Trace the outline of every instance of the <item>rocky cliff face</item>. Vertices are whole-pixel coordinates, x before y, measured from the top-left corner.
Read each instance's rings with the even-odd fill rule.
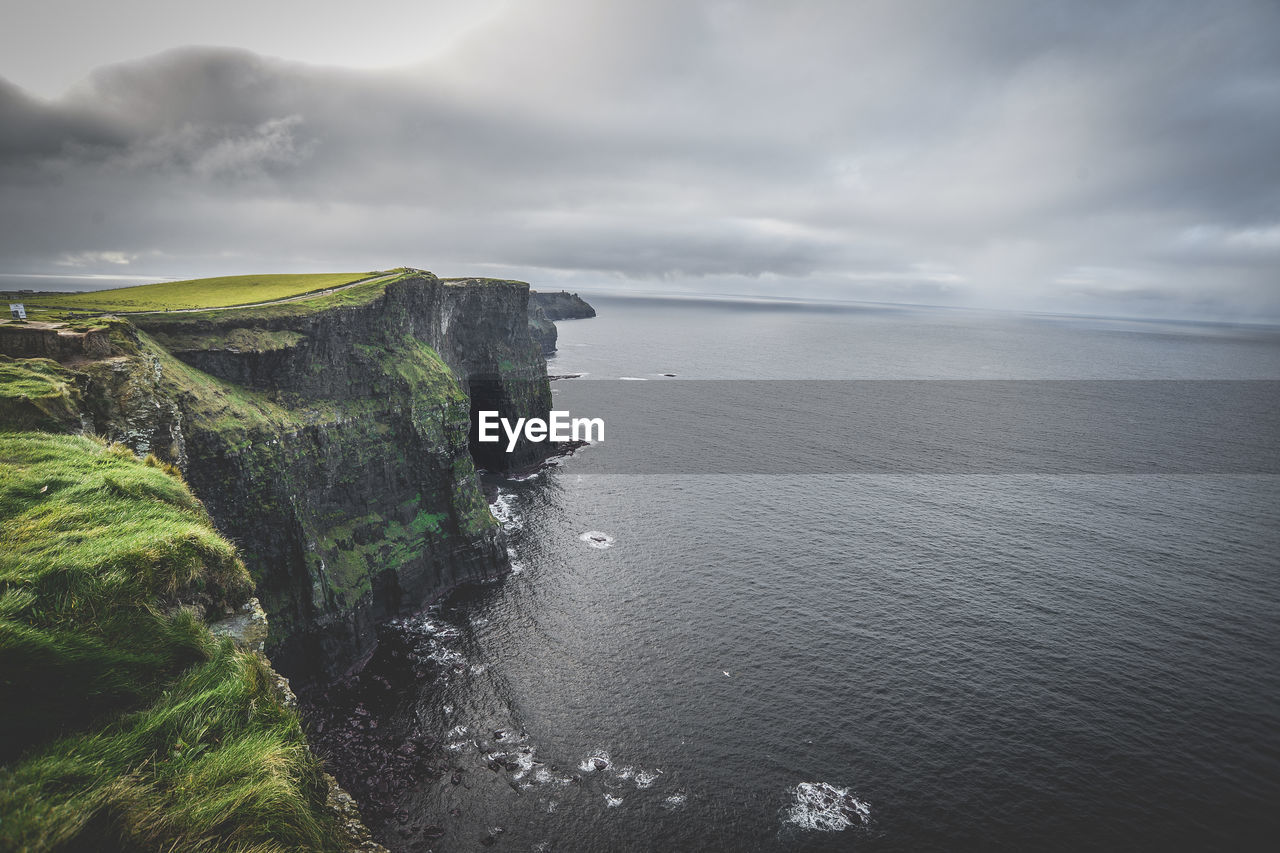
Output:
[[[577,294],[564,291],[554,292],[546,292],[530,291],[530,306],[541,310],[548,320],[554,321],[572,319],[583,319],[597,316],[595,309]]]
[[[56,360],[68,360],[80,358],[101,358],[111,353],[107,332],[101,329],[81,330],[54,326],[48,323],[26,322],[25,323],[0,325],[0,351],[10,356],[27,358],[40,357]]]
[[[533,298],[534,294],[531,290],[528,311],[528,322],[530,334],[538,344],[544,356],[549,357],[555,353],[558,337],[558,330],[553,321],[549,318],[541,305],[537,304]]]
[[[596,315],[595,309],[575,293],[561,292],[540,292],[531,290],[529,294],[528,311],[528,322],[531,335],[541,348],[544,355],[549,356],[555,353],[558,337],[558,331],[554,321],[561,320],[590,318]]]
[[[81,427],[177,463],[223,533],[237,542],[272,625],[267,648],[280,671],[303,681],[340,672],[372,650],[377,622],[419,607],[455,584],[500,573],[506,566],[505,544],[478,485],[476,465],[506,470],[535,463],[544,448],[525,444],[510,455],[473,441],[468,429],[475,408],[496,409],[507,417],[544,416],[551,402],[543,358],[528,329],[528,286],[518,282],[472,279],[443,282],[429,273],[411,271],[356,298],[227,311],[142,315],[112,328],[110,354],[51,363],[51,411],[78,410]]]

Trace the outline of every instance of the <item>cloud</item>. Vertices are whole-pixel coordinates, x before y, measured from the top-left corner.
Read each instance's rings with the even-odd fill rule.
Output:
[[[1280,201],[1280,60],[1280,10],[1270,2],[1178,3],[959,4],[932,0],[792,3],[549,0],[510,5],[424,63],[390,72],[319,67],[228,49],[184,49],[101,69],[61,99],[46,102],[0,85],[0,260],[10,271],[41,272],[71,257],[104,268],[125,256],[139,273],[177,276],[305,268],[366,268],[407,263],[454,275],[493,270],[547,284],[663,285],[1016,307],[1280,317],[1275,230]]]
[[[129,265],[136,256],[120,251],[97,251],[72,254],[65,254],[53,263],[57,266],[80,268],[89,267],[98,267],[114,265],[122,266]]]
[[[267,120],[254,127],[224,126],[188,123],[171,130],[167,129],[130,147],[120,158],[119,164],[130,171],[151,172],[157,170],[188,175],[197,179],[215,181],[220,179],[247,180],[264,180],[275,171],[299,165],[315,149],[315,141],[303,143],[295,138],[295,130],[303,119],[297,114]]]

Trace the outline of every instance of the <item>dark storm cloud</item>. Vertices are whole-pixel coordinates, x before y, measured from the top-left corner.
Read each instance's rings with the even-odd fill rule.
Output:
[[[713,288],[1070,309],[1280,316],[1280,52],[1280,7],[1268,2],[1031,4],[1007,2],[610,3],[552,0],[513,5],[432,61],[393,73],[315,67],[227,49],[185,49],[104,69],[58,101],[38,101],[8,86],[0,88],[0,256],[9,270],[184,274],[299,268],[363,268],[408,263],[450,274],[493,271],[546,283],[681,283]]]

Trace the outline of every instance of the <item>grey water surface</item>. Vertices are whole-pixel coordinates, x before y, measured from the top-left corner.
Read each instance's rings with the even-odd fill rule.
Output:
[[[746,465],[719,473],[600,473],[590,457],[610,451],[607,441],[526,480],[500,482],[495,512],[508,530],[515,572],[502,581],[461,591],[407,627],[438,666],[412,687],[401,712],[432,744],[445,775],[421,779],[398,796],[399,814],[380,826],[388,843],[401,849],[809,851],[1272,849],[1280,826],[1280,479],[1247,448],[1234,456],[1240,467],[1056,473],[1010,465],[976,473],[924,465],[885,472],[836,465],[830,473],[788,473]],[[1223,432],[1276,412],[1280,333],[1267,328],[990,314],[926,309],[584,297],[600,310],[596,319],[564,322],[550,373],[584,375],[555,382],[729,380],[1251,380],[1231,387],[1243,412],[1221,422]],[[758,416],[787,395],[724,394],[709,407],[713,419],[777,431],[745,446],[804,448],[786,418]],[[1176,382],[1139,407],[1151,423],[1212,419],[1212,396],[1179,395]],[[956,418],[991,418],[989,407],[968,405]],[[1121,428],[1103,417],[1088,422],[1098,431]],[[973,441],[973,424],[957,423],[955,434]]]

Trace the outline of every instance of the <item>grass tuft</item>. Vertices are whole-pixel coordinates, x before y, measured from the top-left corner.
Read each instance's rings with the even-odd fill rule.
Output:
[[[8,849],[242,851],[333,850],[339,846],[328,816],[319,806],[326,792],[318,763],[307,748],[297,716],[271,695],[269,675],[261,658],[237,651],[227,641],[213,650],[211,659],[189,670],[147,709],[125,716],[103,730],[59,740],[15,767],[0,770],[0,845]]]
[[[69,372],[55,362],[46,358],[14,359],[0,354],[0,430],[30,430],[69,431],[79,426],[77,395]]]
[[[218,606],[244,600],[252,585],[232,546],[214,531],[206,513],[182,482],[157,467],[139,463],[127,448],[106,445],[86,437],[20,433],[0,436],[4,475],[0,482],[0,684],[0,706],[7,710],[8,724],[0,728],[0,760],[11,757],[24,746],[68,729],[90,725],[102,715],[150,697],[163,681],[205,656],[202,626],[184,611],[165,606],[201,597]]]
[[[153,458],[140,462],[128,449],[81,436],[26,433],[0,435],[0,850],[118,850],[249,851],[330,850],[340,847],[334,821],[323,807],[325,787],[295,713],[281,704],[265,661],[214,638],[186,603],[200,601],[213,608],[242,602],[252,590],[247,573],[231,545],[214,531],[206,513],[169,466]]]

